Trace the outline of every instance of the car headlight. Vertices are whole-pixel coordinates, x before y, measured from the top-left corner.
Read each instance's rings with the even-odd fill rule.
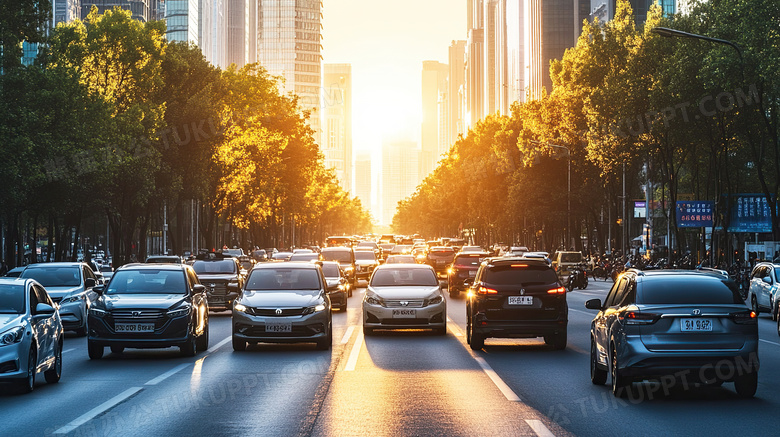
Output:
[[[447,271],[448,275],[452,275],[454,273],[454,269],[450,267],[450,268],[447,269]]]
[[[63,299],[60,301],[60,305],[62,305],[66,304],[80,301],[85,299],[85,294],[77,294],[79,295],[74,295]]]
[[[90,307],[88,311],[89,315],[100,318],[103,318],[108,312],[104,310],[92,307]]]
[[[439,295],[429,300],[428,303],[430,305],[438,304],[442,302],[443,302],[444,299],[443,296]]]
[[[240,312],[246,312],[247,308],[247,307],[242,304],[235,302],[233,309]]]
[[[352,266],[349,266],[345,267],[346,272],[347,271],[350,271],[354,270],[354,267]]]
[[[167,315],[168,315],[169,318],[174,318],[188,315],[189,314],[191,310],[191,306],[187,305],[189,306],[182,307],[174,310],[168,311]]]
[[[367,303],[373,305],[383,306],[383,304],[382,300],[374,296],[366,296],[365,301]]]
[[[0,346],[10,345],[12,344],[21,342],[25,328],[24,326],[17,326],[6,331],[0,334]]]
[[[238,288],[239,285],[238,282],[229,282],[227,285],[228,288]]]
[[[319,304],[314,307],[314,312],[320,312],[325,310],[326,308],[327,307],[323,304]]]

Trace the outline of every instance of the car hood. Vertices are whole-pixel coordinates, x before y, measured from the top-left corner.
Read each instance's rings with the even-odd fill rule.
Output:
[[[270,307],[307,307],[316,305],[321,303],[320,293],[310,290],[285,290],[281,291],[246,291],[242,294],[241,303],[247,306],[259,308]]]
[[[359,265],[373,265],[377,264],[377,261],[373,260],[356,260],[356,264]]]
[[[235,279],[238,275],[237,273],[227,274],[200,274],[196,274],[200,280],[202,284],[208,286],[208,281],[215,280],[229,281]]]
[[[111,295],[104,295],[98,300],[98,304],[108,310],[131,308],[164,309],[168,309],[177,306],[187,299],[187,296],[180,294],[115,294]]]
[[[22,314],[0,314],[0,332],[3,332],[7,328],[21,324],[22,320],[21,319],[25,316]]]
[[[55,298],[62,298],[74,293],[78,293],[82,291],[81,286],[72,287],[72,286],[59,287],[51,286],[45,287],[45,288],[50,297]]]
[[[433,297],[439,294],[440,290],[438,286],[395,286],[393,287],[369,287],[368,291],[384,299],[420,299]]]

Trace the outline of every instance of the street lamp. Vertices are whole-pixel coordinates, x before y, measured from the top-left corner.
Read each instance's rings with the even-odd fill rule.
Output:
[[[548,147],[565,149],[567,151],[568,163],[568,178],[567,201],[567,230],[566,234],[567,241],[567,245],[571,244],[571,235],[570,224],[571,208],[570,204],[571,190],[571,152],[569,148],[565,146],[562,146],[549,143],[543,143],[538,141],[530,140],[530,142],[546,146]],[[568,249],[567,247],[564,247],[564,251]]]
[[[674,29],[663,27],[656,27],[651,29],[651,32],[655,33],[663,37],[671,38],[676,37],[696,39],[704,40],[717,43],[728,45],[734,48],[738,53],[741,63],[743,60],[743,55],[741,47],[735,43],[730,41],[686,32]]]

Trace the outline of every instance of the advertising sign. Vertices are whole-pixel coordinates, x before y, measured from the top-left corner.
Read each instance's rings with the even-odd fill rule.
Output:
[[[634,218],[646,218],[647,216],[647,203],[644,201],[634,201]]]
[[[714,201],[677,201],[676,216],[678,227],[713,227],[713,221]]]
[[[731,197],[731,206],[729,226],[729,232],[746,232],[767,233],[772,232],[771,213],[767,199],[763,194],[736,194]]]

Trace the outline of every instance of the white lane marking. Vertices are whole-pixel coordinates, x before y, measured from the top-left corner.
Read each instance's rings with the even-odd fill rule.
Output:
[[[75,350],[77,349],[75,348],[70,348],[62,351],[63,354],[74,351]]]
[[[210,348],[206,351],[206,354],[210,354],[212,353],[232,340],[232,337],[227,337],[215,345]]]
[[[460,336],[459,337],[463,336],[462,332],[460,330],[459,326],[457,326],[453,320],[448,316],[447,319],[448,323],[447,325],[452,333],[456,336]]]
[[[145,385],[156,385],[171,376],[191,365],[193,363],[184,363],[156,377],[145,383]]]
[[[341,341],[341,344],[347,344],[354,330],[354,326],[349,326],[346,331]]]
[[[128,389],[111,399],[96,407],[62,427],[55,431],[54,434],[66,434],[74,430],[85,423],[110,409],[134,395],[143,389],[142,387],[133,387]]]
[[[555,437],[555,435],[546,427],[542,421],[538,420],[528,420],[527,418],[526,422],[531,428],[537,436],[542,437]]]
[[[363,343],[364,337],[362,330],[358,334],[354,345],[351,351],[346,365],[343,371],[354,371],[355,369],[359,354]]]
[[[780,346],[780,343],[778,343],[762,339],[759,340],[759,341],[771,344],[778,346]]]
[[[515,402],[519,402],[522,400],[513,391],[498,375],[491,367],[482,357],[474,356],[474,358],[486,374],[493,382],[506,398],[509,401]]]

